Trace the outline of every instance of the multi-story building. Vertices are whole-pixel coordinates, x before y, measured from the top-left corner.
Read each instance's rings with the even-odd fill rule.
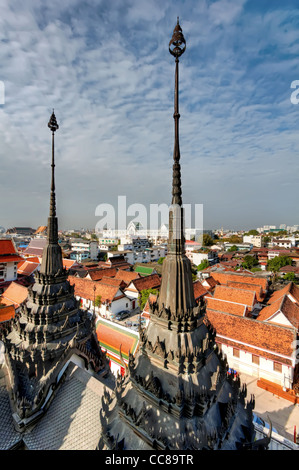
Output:
[[[99,250],[97,241],[88,241],[80,240],[76,241],[72,241],[71,246],[72,251],[79,255],[83,253],[85,253],[84,254],[83,258],[82,255],[74,258],[71,257],[71,259],[75,259],[79,262],[83,259],[89,258],[93,260],[96,260],[98,256]]]
[[[24,260],[17,252],[15,245],[11,239],[0,239],[0,293],[2,293],[9,283],[17,279],[17,271],[18,263]]]

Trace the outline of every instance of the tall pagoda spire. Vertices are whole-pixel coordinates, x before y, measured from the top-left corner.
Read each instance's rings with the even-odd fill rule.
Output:
[[[239,381],[227,376],[228,364],[215,342],[215,331],[206,320],[204,305],[195,303],[190,262],[184,253],[183,222],[184,216],[182,207],[178,123],[178,59],[185,49],[185,40],[178,21],[170,45],[170,51],[176,58],[175,113],[175,136],[172,203],[169,213],[169,251],[163,263],[162,282],[158,299],[149,298],[150,321],[146,329],[139,328],[140,344],[137,355],[129,354],[125,377],[118,376],[114,396],[108,392],[104,394],[100,415],[102,434],[98,449],[130,450],[169,450],[234,449],[241,448],[244,442],[251,442],[253,429],[252,418],[253,399],[245,405],[246,387],[240,388]]]
[[[55,168],[54,145],[54,136],[59,127],[53,110],[52,114],[48,123],[48,126],[52,133],[52,149],[51,172],[51,180],[50,203],[50,208],[48,220],[47,235],[47,243],[44,249],[40,272],[44,274],[54,274],[60,271],[63,268],[61,247],[58,242],[58,220],[56,214],[56,206],[55,183]]]
[[[169,210],[169,229],[168,254],[163,264],[162,284],[159,299],[159,307],[169,308],[172,315],[185,314],[195,306],[191,268],[191,264],[185,253],[184,220],[184,210],[182,206],[181,172],[180,161],[179,130],[179,58],[185,51],[186,47],[186,43],[178,18],[177,23],[174,29],[173,35],[169,44],[169,51],[175,58],[175,81],[174,104],[174,140],[172,190],[172,203]]]

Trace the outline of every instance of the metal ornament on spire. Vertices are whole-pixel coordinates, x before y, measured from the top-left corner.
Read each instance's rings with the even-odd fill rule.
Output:
[[[174,29],[173,35],[170,41],[169,46],[169,52],[177,58],[181,56],[185,51],[186,47],[186,42],[181,28],[179,24],[179,16],[177,19],[177,24],[175,28]]]

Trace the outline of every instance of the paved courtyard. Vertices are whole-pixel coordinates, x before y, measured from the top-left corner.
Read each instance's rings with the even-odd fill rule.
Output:
[[[265,421],[269,422],[269,417],[273,427],[276,428],[279,434],[293,442],[294,440],[294,426],[298,434],[299,432],[299,406],[283,398],[277,396],[257,386],[257,378],[241,373],[240,374],[241,384],[246,383],[247,387],[247,398],[250,398],[250,394],[255,395],[255,407],[254,412]]]

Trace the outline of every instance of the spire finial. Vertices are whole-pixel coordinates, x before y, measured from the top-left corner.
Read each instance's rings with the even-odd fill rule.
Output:
[[[177,17],[177,23],[174,29],[172,38],[171,39],[169,45],[169,52],[176,57],[177,60],[185,51],[186,47],[186,42],[179,23],[179,17]]]

